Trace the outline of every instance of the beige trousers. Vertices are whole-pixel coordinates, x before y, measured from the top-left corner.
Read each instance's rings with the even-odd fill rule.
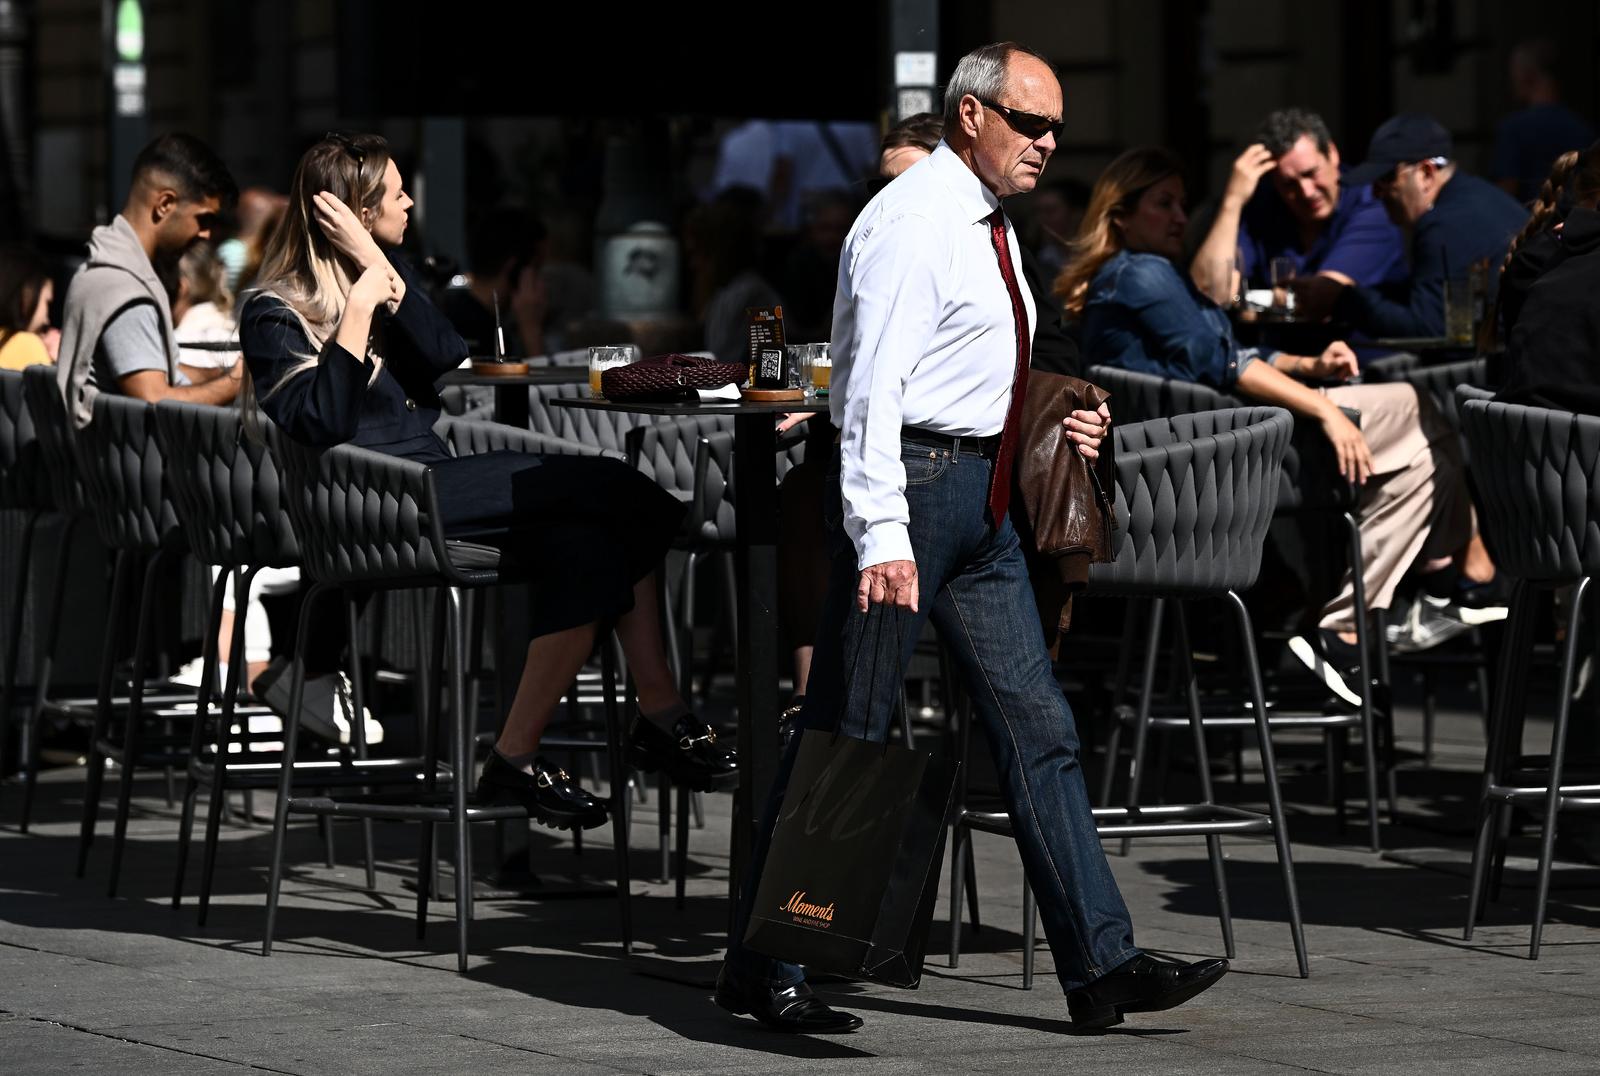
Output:
[[[1458,436],[1426,395],[1420,395],[1413,386],[1401,384],[1339,386],[1324,392],[1337,405],[1361,411],[1361,431],[1374,461],[1374,473],[1362,490],[1356,510],[1363,547],[1362,578],[1369,610],[1388,609],[1400,579],[1420,555],[1424,560],[1455,554],[1470,540],[1473,524]],[[1342,632],[1355,631],[1354,571],[1347,571],[1337,596],[1323,611],[1321,628]]]

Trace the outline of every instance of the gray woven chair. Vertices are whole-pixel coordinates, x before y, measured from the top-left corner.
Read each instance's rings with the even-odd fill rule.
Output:
[[[94,725],[91,737],[77,870],[82,878],[94,836],[106,760],[118,762],[119,782],[108,893],[116,895],[136,770],[142,767],[172,768],[186,764],[186,736],[164,727],[152,734],[144,728],[147,717],[173,718],[173,711],[144,712],[146,674],[154,639],[153,612],[161,597],[161,566],[167,557],[187,552],[187,541],[178,521],[165,475],[165,462],[154,434],[153,404],[106,392],[95,397],[91,424],[75,433],[73,445],[101,540],[117,553],[111,604],[112,613],[103,650]],[[131,577],[143,570],[138,606],[131,683],[120,740],[109,736],[114,711],[113,681],[119,634],[117,620]]]
[[[427,465],[350,445],[319,449],[301,445],[269,426],[267,439],[283,482],[284,498],[301,554],[303,571],[314,581],[301,610],[301,644],[316,594],[335,587],[371,591],[423,588],[443,591],[439,609],[448,633],[450,787],[446,795],[438,785],[437,738],[443,724],[424,706],[424,758],[415,790],[399,796],[294,797],[291,767],[280,767],[262,955],[271,953],[277,916],[288,815],[298,813],[421,822],[417,916],[420,934],[429,898],[434,823],[449,823],[454,837],[458,968],[466,971],[473,896],[469,828],[472,823],[526,818],[521,807],[482,807],[469,802],[475,767],[475,716],[468,707],[469,647],[465,600],[467,592],[516,581],[515,575],[502,572],[497,549],[444,538],[432,471]],[[617,885],[624,952],[631,951],[632,926],[624,802],[627,788],[620,714],[611,673],[611,647],[602,646]],[[453,420],[440,427],[456,452],[499,450],[580,452],[586,450],[502,426]],[[291,680],[291,711],[284,732],[285,756],[294,757],[304,683],[303,657],[297,653]]]
[[[50,696],[54,659],[60,636],[72,542],[87,514],[85,493],[71,446],[69,421],[52,366],[40,365],[23,370],[19,378],[24,407],[15,419],[15,460],[21,467],[42,465],[52,506],[66,517],[57,554],[57,570],[47,589],[50,598],[43,637],[35,648],[34,692],[23,740],[24,793],[18,827],[25,833],[30,825],[39,768],[39,747],[46,714],[74,704],[80,714],[92,715],[92,706],[82,706],[86,700],[61,701]],[[18,614],[22,610],[19,591]]]
[[[1361,734],[1366,785],[1369,846],[1375,851],[1380,847],[1377,736],[1380,713],[1386,737],[1383,768],[1391,821],[1398,810],[1391,711],[1388,705],[1387,645],[1381,631],[1373,631],[1360,566],[1363,562],[1361,533],[1355,516],[1356,490],[1338,476],[1336,461],[1326,437],[1313,425],[1296,422],[1284,459],[1273,509],[1276,515],[1315,513],[1336,516],[1344,532],[1353,573],[1359,662],[1364,689],[1361,704],[1354,713],[1339,710],[1274,708],[1271,720],[1276,727],[1316,728],[1333,737],[1342,761],[1343,737],[1352,728]],[[1094,366],[1085,376],[1111,393],[1113,413],[1119,421],[1147,420],[1180,414],[1252,405],[1202,385],[1106,366]],[[1137,743],[1129,767],[1130,803],[1137,797],[1137,774],[1142,762],[1142,745]],[[1160,714],[1152,720],[1154,728],[1181,728],[1188,723],[1184,716]],[[1207,725],[1252,725],[1251,716],[1230,715],[1221,719],[1207,716]],[[1122,724],[1114,725],[1107,762],[1116,762]],[[1109,802],[1116,766],[1108,764],[1101,802]],[[1333,782],[1339,817],[1343,822],[1342,782]],[[1346,414],[1359,422],[1359,415],[1347,409]],[[1375,706],[1374,695],[1383,701]]]
[[[243,430],[238,409],[164,401],[154,408],[156,435],[167,463],[166,477],[175,511],[193,554],[205,565],[220,569],[211,588],[197,703],[214,715],[214,740],[206,742],[207,721],[195,721],[191,730],[172,904],[175,909],[181,902],[197,796],[202,787],[210,789],[197,920],[204,926],[208,916],[220,826],[229,791],[277,788],[282,760],[244,751],[256,737],[235,729],[236,720],[268,709],[239,705],[241,660],[230,660],[226,682],[218,691],[215,676],[223,597],[230,576],[237,595],[246,595],[261,568],[298,566],[299,552],[283,504],[278,473],[263,441]],[[380,785],[400,774],[414,774],[418,760],[395,759],[366,764],[365,721],[351,721],[353,754],[294,763],[296,781],[316,787]],[[350,651],[355,714],[364,712],[363,683],[356,645]],[[375,887],[371,824],[367,819],[363,832],[368,889]],[[235,616],[229,654],[242,653],[245,617]],[[354,640],[355,602],[346,603]]]
[[[0,510],[24,513],[25,517],[14,585],[9,589],[10,614],[6,623],[3,679],[0,683],[0,780],[8,771],[6,757],[12,738],[12,719],[21,642],[25,627],[24,617],[30,565],[39,523],[58,508],[34,425],[23,398],[23,377],[20,371],[0,370]],[[76,517],[68,515],[61,544],[65,553]],[[56,588],[63,584],[67,561],[63,555],[58,562]]]
[[[1290,846],[1250,618],[1238,592],[1253,585],[1259,573],[1267,527],[1292,424],[1288,412],[1275,408],[1244,408],[1185,415],[1114,427],[1118,535],[1114,562],[1092,566],[1087,590],[1092,595],[1148,598],[1155,604],[1136,725],[1140,735],[1149,724],[1155,665],[1167,603],[1172,602],[1180,676],[1187,686],[1188,724],[1194,738],[1202,800],[1193,804],[1094,809],[1100,837],[1205,836],[1212,869],[1225,948],[1230,957],[1235,951],[1220,843],[1223,834],[1270,833],[1275,841],[1300,976],[1309,975]],[[1241,634],[1251,714],[1260,749],[1269,806],[1266,813],[1218,804],[1213,794],[1197,682],[1193,671],[1184,602],[1221,597],[1231,605]],[[1005,811],[968,809],[963,775],[952,843],[950,964],[958,963],[960,919],[971,830],[1011,836],[1011,823]],[[1024,986],[1031,986],[1036,917],[1030,888],[1024,898]],[[963,718],[958,728],[959,753],[964,757],[971,723]]]
[[[1489,382],[1488,358],[1474,358],[1424,366],[1415,354],[1402,353],[1378,359],[1362,369],[1367,381],[1410,383],[1424,394],[1459,434],[1461,430],[1457,391],[1463,387],[1485,392]],[[1391,662],[1417,667],[1421,675],[1423,694],[1423,766],[1431,766],[1436,725],[1437,683],[1441,670],[1447,675],[1461,669],[1470,669],[1476,681],[1487,729],[1491,702],[1488,670],[1489,660],[1482,630],[1475,627],[1469,634],[1474,647],[1467,651],[1452,649],[1444,654],[1434,651],[1392,656]],[[1470,447],[1463,434],[1461,438],[1462,456],[1469,485],[1474,484]]]
[[[1480,525],[1498,568],[1517,580],[1500,658],[1500,673],[1483,779],[1465,937],[1470,940],[1486,899],[1490,859],[1499,833],[1498,859],[1503,867],[1503,849],[1514,805],[1542,806],[1543,817],[1529,958],[1538,958],[1546,914],[1557,825],[1561,811],[1600,808],[1600,783],[1568,783],[1564,750],[1587,600],[1600,566],[1600,417],[1491,401],[1464,389],[1460,405],[1463,430],[1473,448],[1480,499]],[[1548,757],[1521,757],[1521,747],[1537,591],[1572,586],[1571,608],[1556,686],[1556,713]]]

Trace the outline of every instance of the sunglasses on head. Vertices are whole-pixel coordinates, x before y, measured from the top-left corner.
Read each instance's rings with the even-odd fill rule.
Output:
[[[358,165],[364,164],[366,153],[364,148],[360,147],[352,137],[342,132],[330,131],[325,133],[324,140],[332,142],[345,150]]]
[[[1065,125],[1064,120],[1053,120],[1045,116],[1013,109],[985,99],[977,98],[980,104],[999,113],[1013,130],[1033,140],[1037,140],[1048,134],[1057,140],[1061,138]]]

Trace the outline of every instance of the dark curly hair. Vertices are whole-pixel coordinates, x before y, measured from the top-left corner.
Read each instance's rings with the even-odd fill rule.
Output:
[[[1315,112],[1298,108],[1286,108],[1273,111],[1264,119],[1257,130],[1256,141],[1263,145],[1274,157],[1280,157],[1289,151],[1302,136],[1310,136],[1320,152],[1327,155],[1333,143],[1332,135],[1325,121]]]

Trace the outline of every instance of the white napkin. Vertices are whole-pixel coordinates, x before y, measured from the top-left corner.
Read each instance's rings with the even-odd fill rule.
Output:
[[[727,401],[735,401],[741,399],[741,394],[737,385],[729,384],[715,389],[703,389],[697,390],[699,398],[702,402]]]

